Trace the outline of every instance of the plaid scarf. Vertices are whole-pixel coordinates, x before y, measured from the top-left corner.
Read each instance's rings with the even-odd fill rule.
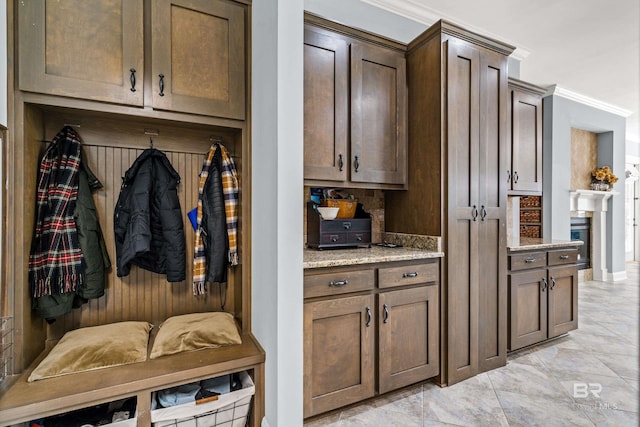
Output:
[[[47,149],[40,163],[37,193],[36,226],[29,259],[29,281],[33,298],[62,293],[74,292],[78,286],[84,284],[84,266],[74,216],[78,190],[78,174],[81,158],[80,138],[73,128],[66,126],[56,135]]]
[[[225,147],[218,143],[211,145],[201,170],[198,190],[197,221],[194,244],[193,277],[193,295],[201,295],[206,293],[206,282],[207,264],[201,225],[203,208],[202,201],[204,190],[212,160],[217,150],[221,150],[221,160],[222,168],[221,175],[225,207],[228,241],[228,260],[231,265],[237,265],[239,261],[237,243],[237,235],[238,219],[237,212],[239,196],[239,184],[235,164]]]

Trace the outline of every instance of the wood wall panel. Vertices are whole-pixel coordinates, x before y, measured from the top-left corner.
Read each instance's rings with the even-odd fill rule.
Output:
[[[135,127],[127,127],[127,123],[101,122],[87,122],[86,117],[81,126],[76,129],[82,140],[87,160],[93,172],[103,184],[103,188],[94,192],[94,200],[112,266],[107,275],[105,296],[91,301],[48,326],[47,340],[59,339],[67,330],[127,320],[145,320],[157,325],[170,316],[195,312],[221,310],[221,298],[218,284],[209,284],[209,291],[207,295],[195,297],[192,292],[192,271],[194,240],[194,231],[186,213],[197,206],[197,187],[203,160],[211,144],[210,137],[212,130],[183,129],[176,131],[162,130],[154,138],[154,147],[163,151],[181,178],[178,188],[178,195],[182,212],[186,243],[186,281],[169,283],[164,276],[132,266],[129,276],[117,278],[113,215],[120,191],[123,176],[135,161],[149,145],[149,138]],[[224,310],[236,314],[236,292],[240,292],[241,274],[236,275],[233,267],[229,272]],[[45,143],[40,143],[43,147],[62,127],[61,117],[51,114],[45,114]],[[237,155],[234,137],[225,137],[223,142],[232,155],[240,174],[242,169],[241,156]],[[181,134],[184,138],[184,144],[179,143]]]

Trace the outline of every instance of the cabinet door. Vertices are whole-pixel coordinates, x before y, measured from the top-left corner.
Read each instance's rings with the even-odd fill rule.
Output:
[[[438,285],[432,285],[417,288],[379,293],[378,315],[379,327],[379,392],[383,393],[436,376],[439,372],[439,322]]]
[[[542,101],[540,97],[513,88],[511,92],[512,124],[512,141],[511,145],[512,157],[511,185],[514,193],[523,192],[523,194],[541,194],[542,189]]]
[[[225,0],[153,0],[152,5],[152,95],[153,108],[236,119],[245,119],[245,8],[240,4]]]
[[[477,259],[478,251],[478,201],[479,133],[479,51],[467,45],[450,40],[446,42],[447,56],[447,130],[449,155],[447,168],[448,196],[448,208],[446,250],[447,256],[443,260],[447,264],[448,284],[448,383],[452,384],[476,374],[478,367],[478,280],[480,272]]]
[[[548,295],[548,337],[552,338],[578,328],[578,271],[577,266],[573,266],[555,267],[548,269],[549,294]]]
[[[518,273],[509,274],[509,349],[513,351],[523,347],[543,341],[547,338],[547,297],[548,289],[546,269],[536,269]]]
[[[479,305],[478,314],[478,367],[480,372],[487,371],[506,364],[507,340],[507,265],[506,242],[506,185],[503,172],[507,170],[507,136],[505,131],[508,119],[508,92],[506,58],[503,54],[480,50],[479,101],[480,105],[479,136],[478,196],[478,252],[473,254],[473,261],[479,263],[477,280]]]
[[[348,43],[343,39],[319,33],[307,28],[304,33],[304,179],[311,179],[345,181],[347,179],[348,161],[347,143],[348,137]]]
[[[74,0],[56,1],[34,0],[19,3],[18,9],[19,21],[19,86],[21,90],[78,98],[141,106],[144,98],[142,81],[144,73],[143,30],[143,0],[104,0],[96,1]]]
[[[304,417],[308,417],[359,401],[374,395],[374,385],[375,367],[374,362],[375,338],[374,295],[363,295],[308,303],[304,304]]]
[[[395,184],[405,184],[407,172],[407,104],[406,65],[404,54],[372,45],[354,42],[351,46],[351,151],[350,180],[356,182]]]

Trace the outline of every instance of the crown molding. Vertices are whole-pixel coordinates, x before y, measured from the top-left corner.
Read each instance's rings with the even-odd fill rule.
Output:
[[[633,114],[633,112],[604,102],[578,93],[561,87],[558,84],[549,86],[545,96],[548,96],[552,95],[561,97],[611,113],[627,118]]]
[[[360,0],[363,2],[388,11],[411,20],[425,24],[429,27],[441,19],[444,19],[456,24],[463,26],[467,30],[516,46],[516,49],[512,52],[510,56],[515,59],[521,61],[528,57],[531,52],[527,49],[516,45],[498,35],[492,33],[483,28],[479,28],[446,15],[426,6],[417,0]]]

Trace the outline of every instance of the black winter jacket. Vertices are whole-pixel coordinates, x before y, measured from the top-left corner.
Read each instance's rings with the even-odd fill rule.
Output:
[[[212,283],[227,281],[228,253],[228,239],[225,208],[221,174],[222,170],[222,155],[219,146],[216,150],[210,166],[207,179],[204,185],[202,200],[202,217],[201,226],[203,231],[202,235],[207,265],[206,281]]]
[[[152,272],[166,275],[169,282],[185,281],[186,267],[185,238],[182,215],[176,188],[181,179],[164,153],[155,149],[146,149],[135,161],[123,178],[123,183],[114,214],[114,222],[117,264],[117,275],[121,277],[129,275],[131,263]]]

